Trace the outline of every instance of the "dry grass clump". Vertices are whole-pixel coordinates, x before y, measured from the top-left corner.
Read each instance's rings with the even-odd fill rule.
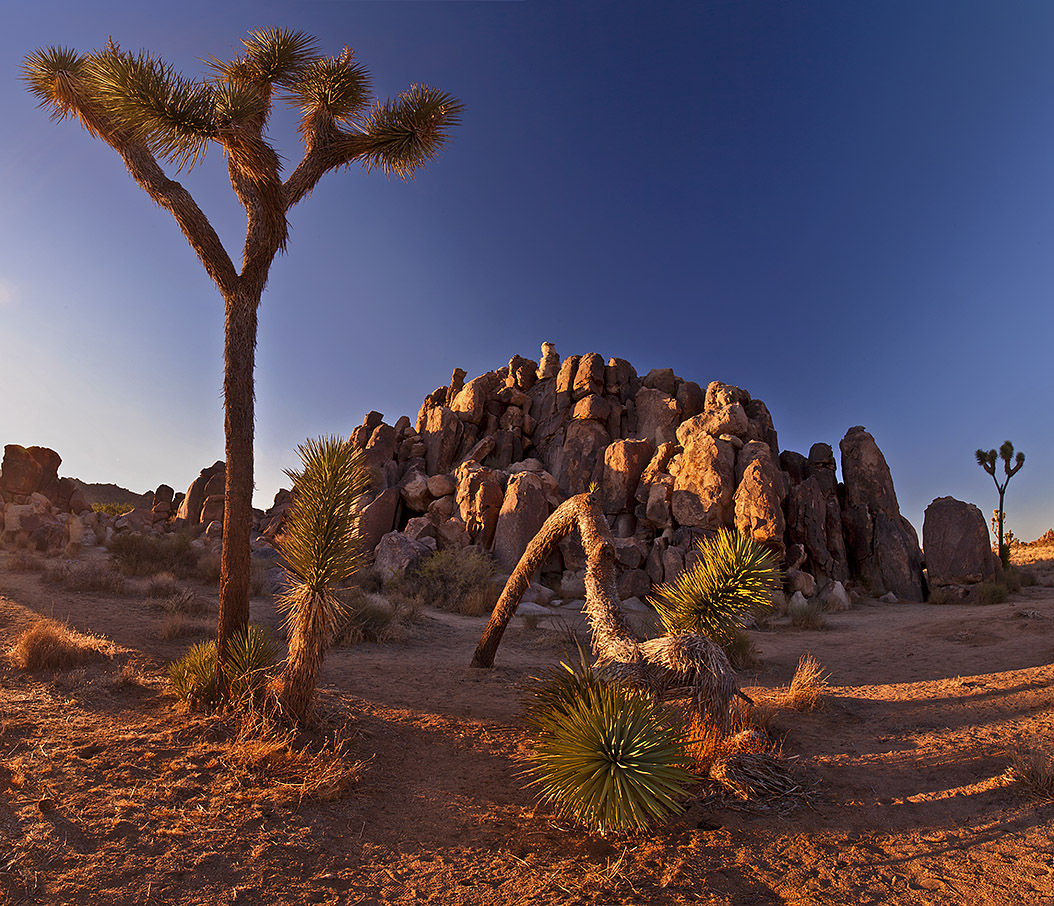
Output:
[[[206,585],[218,585],[220,581],[221,565],[221,554],[217,552],[200,555],[193,576]],[[254,559],[250,563],[250,595],[254,597],[262,595],[267,571],[269,565]]]
[[[193,615],[198,616],[205,614],[208,610],[208,603],[193,591],[185,588],[178,590],[162,602],[163,608],[173,614]]]
[[[497,572],[496,564],[488,555],[475,551],[459,551],[448,549],[434,554],[406,573],[388,582],[387,589],[392,597],[405,599],[410,605],[417,607],[427,606],[471,616],[490,614],[502,590],[492,581]]]
[[[181,578],[188,578],[195,574],[200,553],[192,546],[189,536],[179,533],[158,536],[146,535],[134,532],[126,532],[113,537],[109,546],[111,559],[122,573],[129,576],[154,576],[164,573]]]
[[[367,593],[357,586],[338,592],[338,598],[345,608],[333,630],[329,644],[340,647],[349,646],[365,642],[377,643],[402,640],[407,636],[409,625],[417,618],[417,609],[408,601],[397,599],[393,600],[379,594]]]
[[[811,654],[807,653],[801,656],[796,671],[789,687],[783,698],[783,705],[801,711],[814,710],[820,706],[827,687],[828,674]]]
[[[203,634],[207,628],[203,623],[189,619],[183,612],[173,612],[166,616],[156,634],[158,639],[166,642]]]
[[[67,624],[49,618],[45,618],[38,621],[20,635],[9,656],[18,668],[25,670],[67,669],[95,660],[114,657],[115,649],[114,642],[103,638],[80,633]]]
[[[1007,779],[1019,785],[1031,796],[1041,799],[1054,801],[1054,757],[1040,744],[1036,743],[1029,746],[1023,746],[1012,753],[1010,767],[1007,773]]]
[[[787,612],[793,627],[798,629],[819,631],[827,627],[822,613],[822,609],[819,601],[798,599],[792,598],[788,605]]]
[[[41,570],[45,567],[45,563],[31,551],[24,549],[19,549],[12,552],[7,556],[5,564],[5,570],[9,572],[16,573],[36,572]]]
[[[1007,599],[1009,595],[1009,590],[1006,584],[1002,582],[985,581],[980,583],[976,586],[976,590],[978,602],[985,605],[992,604],[1004,603]]]
[[[772,743],[764,731],[753,725],[750,716],[741,712],[733,715],[730,732],[695,713],[691,712],[688,717],[685,729],[685,752],[697,770],[704,775],[712,765],[733,755],[746,752],[762,752],[771,749]]]
[[[42,580],[47,584],[56,585],[75,592],[114,594],[127,594],[131,590],[128,581],[109,567],[93,563],[80,563],[65,562],[52,566],[46,566],[41,573]]]
[[[295,731],[285,729],[260,712],[252,711],[243,715],[237,734],[227,747],[226,760],[235,777],[243,783],[266,785],[270,791],[277,791],[282,799],[299,802],[308,799],[331,801],[346,795],[359,779],[365,766],[363,762],[351,758],[347,750],[346,740],[339,734],[314,745],[303,742]]]

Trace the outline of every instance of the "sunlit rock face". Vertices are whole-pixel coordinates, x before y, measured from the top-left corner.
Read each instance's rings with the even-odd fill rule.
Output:
[[[616,562],[621,590],[640,598],[656,583],[669,582],[696,559],[695,542],[722,529],[734,529],[765,544],[790,574],[796,590],[841,599],[854,580],[870,594],[922,600],[925,588],[918,537],[900,513],[890,471],[873,437],[861,427],[851,428],[839,445],[844,484],[839,484],[832,445],[816,442],[807,455],[781,449],[768,406],[743,388],[713,380],[703,387],[668,368],[652,368],[642,378],[631,362],[590,352],[561,358],[552,343],[544,343],[539,361],[514,355],[506,366],[474,377],[455,367],[449,383],[426,395],[414,421],[404,415],[390,425],[374,410],[350,431],[350,442],[363,451],[374,483],[359,506],[366,543],[374,551],[386,539],[382,564],[391,572],[436,548],[458,550],[470,545],[493,554],[503,569],[510,572],[548,515],[569,496],[597,487],[601,508],[619,541]],[[120,520],[91,513],[75,481],[57,476],[62,457],[46,448],[8,444],[0,471],[0,540],[27,543],[31,533],[50,548],[76,537],[103,540],[116,531],[162,532],[185,526],[217,538],[223,524],[225,463],[205,467],[182,495],[163,484]],[[583,565],[580,546],[568,539],[545,565],[542,577],[551,588],[576,587]],[[257,545],[268,546],[280,534],[294,496],[283,488],[268,511],[256,513]],[[937,553],[938,575],[978,572],[953,560],[946,568]],[[979,540],[969,555],[981,560]],[[60,514],[83,514],[74,521]]]

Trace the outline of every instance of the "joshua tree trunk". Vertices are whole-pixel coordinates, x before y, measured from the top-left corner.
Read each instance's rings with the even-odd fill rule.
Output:
[[[249,619],[250,537],[252,520],[254,411],[253,375],[259,298],[253,299],[240,287],[238,292],[225,303],[224,384],[226,471],[219,613],[217,643],[219,663],[223,663],[229,637],[247,625]]]
[[[568,499],[553,512],[530,543],[509,579],[478,644],[471,663],[473,667],[490,668],[505,629],[533,575],[563,537],[578,528],[586,555],[586,611],[598,664],[612,679],[642,686],[658,696],[690,695],[699,713],[722,726],[728,722],[732,697],[739,693],[736,677],[720,645],[697,633],[685,633],[641,641],[634,636],[623,617],[614,577],[614,544],[610,529],[593,495],[582,494]]]

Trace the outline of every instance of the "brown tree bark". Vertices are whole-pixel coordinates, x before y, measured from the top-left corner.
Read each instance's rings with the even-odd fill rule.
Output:
[[[254,413],[253,377],[259,297],[252,299],[241,289],[226,302],[224,357],[224,394],[226,469],[217,645],[222,685],[226,685],[222,667],[230,637],[247,626],[249,619],[249,592],[251,559],[250,538],[252,519]]]

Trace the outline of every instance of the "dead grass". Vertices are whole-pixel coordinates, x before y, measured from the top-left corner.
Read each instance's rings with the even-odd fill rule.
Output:
[[[10,654],[11,659],[18,668],[25,670],[66,669],[75,667],[91,661],[114,657],[115,649],[114,643],[107,639],[78,632],[69,625],[44,617],[20,635]]]
[[[19,549],[8,554],[5,565],[6,572],[18,573],[39,572],[45,567],[44,561],[31,551],[23,549]]]
[[[127,580],[109,567],[94,563],[84,563],[64,562],[53,566],[45,566],[41,573],[41,578],[45,583],[58,586],[74,592],[126,595],[131,589]]]
[[[796,601],[792,599],[788,606],[788,614],[792,626],[797,629],[818,631],[823,630],[826,626],[820,603],[815,600]]]
[[[407,637],[410,624],[417,618],[417,608],[409,602],[397,599],[393,600],[379,594],[367,593],[357,586],[339,592],[339,597],[345,607],[345,612],[340,622],[334,629],[330,644],[341,647],[367,642],[378,643],[403,640]]]
[[[805,799],[805,792],[792,776],[785,763],[779,756],[765,752],[739,752],[715,762],[710,768],[709,777],[740,800]]]
[[[157,638],[163,641],[172,641],[193,636],[204,635],[206,628],[202,623],[190,619],[182,612],[173,612],[166,616],[157,632]]]
[[[1022,746],[1011,754],[1011,766],[1007,773],[1007,780],[1017,784],[1032,797],[1044,800],[1054,801],[1054,758],[1046,746],[1038,740],[1027,746]]]
[[[829,676],[811,654],[805,653],[800,659],[790,685],[784,696],[784,705],[795,710],[802,711],[814,710],[821,706],[826,689]]]
[[[346,740],[338,732],[318,743],[305,742],[295,731],[284,728],[257,710],[243,714],[238,731],[227,747],[225,758],[234,778],[244,786],[264,786],[270,799],[301,802],[306,799],[332,802],[348,793],[359,779],[366,763],[350,758]]]

